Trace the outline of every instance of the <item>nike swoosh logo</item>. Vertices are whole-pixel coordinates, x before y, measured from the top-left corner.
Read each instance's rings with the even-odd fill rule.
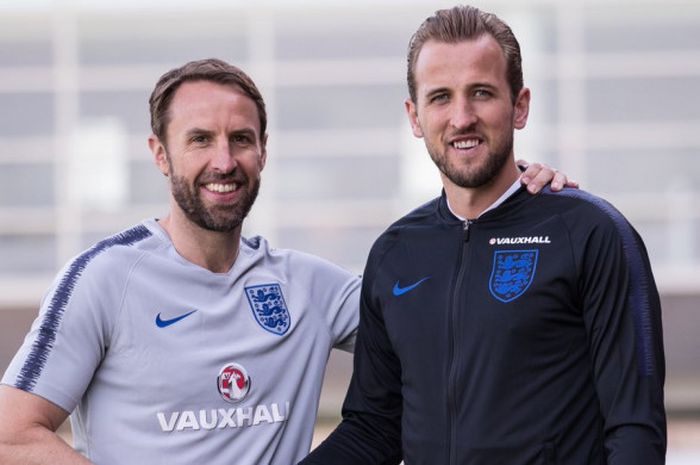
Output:
[[[431,278],[428,276],[408,286],[404,287],[399,287],[399,281],[396,282],[392,290],[394,296],[400,296],[415,289],[425,281]]]
[[[176,317],[175,318],[163,320],[161,317],[160,312],[157,316],[155,320],[156,325],[160,328],[164,328],[173,324],[189,316],[198,310],[195,309],[189,312]]]

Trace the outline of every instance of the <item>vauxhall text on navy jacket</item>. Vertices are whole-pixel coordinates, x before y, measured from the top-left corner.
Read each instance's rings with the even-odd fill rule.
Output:
[[[373,246],[364,275],[359,333],[355,353],[355,370],[343,410],[343,424],[303,463],[328,465],[397,463],[402,457],[407,465],[507,465],[552,464],[581,465],[653,465],[665,463],[666,431],[663,401],[664,365],[660,303],[643,242],[628,222],[608,203],[578,189],[532,196],[522,189],[498,207],[465,224],[450,214],[444,195],[409,214],[390,227]]]

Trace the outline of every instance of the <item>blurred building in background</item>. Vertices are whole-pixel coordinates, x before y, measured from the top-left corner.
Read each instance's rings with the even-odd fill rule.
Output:
[[[374,238],[394,219],[439,193],[439,178],[420,142],[413,139],[404,115],[406,46],[410,35],[427,15],[452,2],[420,0],[294,1],[98,1],[0,0],[0,369],[4,369],[25,332],[52,277],[68,259],[101,238],[147,217],[163,215],[167,206],[167,183],[155,168],[145,141],[150,132],[147,97],[160,74],[189,60],[217,56],[245,68],[262,89],[270,116],[269,156],[258,201],[244,231],[248,235],[262,234],[279,247],[295,248],[321,255],[359,273]],[[612,201],[633,223],[646,241],[663,301],[668,374],[668,405],[671,412],[700,412],[700,214],[700,3],[696,1],[627,0],[495,0],[473,3],[498,14],[512,26],[523,48],[525,80],[533,93],[529,126],[516,136],[517,157],[550,163],[580,181],[583,187]],[[334,361],[330,383],[339,383],[322,404],[336,414],[350,358]]]

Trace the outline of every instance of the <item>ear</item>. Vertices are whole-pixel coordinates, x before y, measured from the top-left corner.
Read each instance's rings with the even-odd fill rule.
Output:
[[[267,133],[263,135],[261,142],[261,146],[260,161],[259,160],[260,168],[261,172],[264,168],[266,164],[267,156],[267,147],[268,135]]]
[[[155,134],[151,134],[148,139],[148,144],[151,151],[154,157],[155,164],[164,176],[168,177],[170,167],[167,158],[167,152],[165,146],[159,139]]]
[[[515,102],[514,109],[513,124],[515,129],[523,129],[526,125],[528,119],[530,99],[531,97],[530,89],[524,87],[520,92]]]
[[[409,98],[407,98],[404,103],[408,119],[411,126],[412,131],[415,137],[419,138],[423,138],[423,133],[418,120],[417,113],[417,107],[415,103]]]

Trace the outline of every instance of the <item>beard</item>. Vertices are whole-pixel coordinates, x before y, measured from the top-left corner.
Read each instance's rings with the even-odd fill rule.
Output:
[[[496,177],[510,159],[513,147],[513,134],[510,130],[504,139],[500,143],[496,145],[483,162],[475,166],[460,166],[460,160],[450,160],[445,150],[441,151],[437,149],[434,145],[426,143],[427,150],[438,168],[451,182],[460,187],[465,188],[478,188],[488,183]]]
[[[233,176],[229,174],[210,174],[204,173],[198,177],[191,187],[184,177],[176,175],[170,164],[172,194],[177,203],[190,221],[204,229],[217,232],[232,232],[239,228],[251,209],[258,194],[260,182],[257,178],[251,183],[249,177],[243,173],[239,173],[235,180],[241,193],[239,201],[230,205],[216,205],[209,207],[205,206],[199,194],[199,186],[212,182],[220,182],[231,181]]]

